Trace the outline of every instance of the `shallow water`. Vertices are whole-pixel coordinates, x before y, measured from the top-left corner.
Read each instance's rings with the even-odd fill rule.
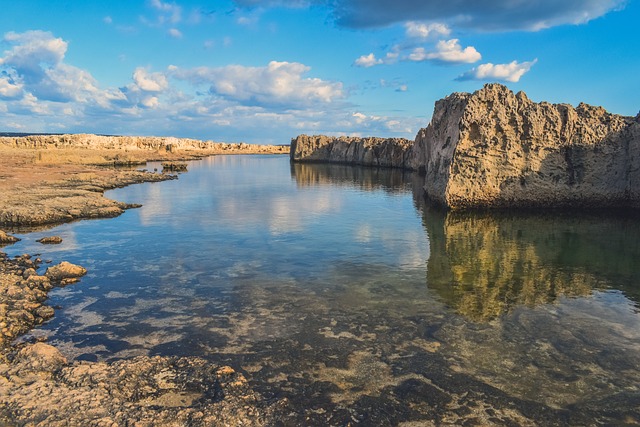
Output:
[[[286,156],[220,156],[189,163],[189,172],[174,181],[137,185],[110,191],[107,197],[144,206],[114,219],[82,221],[20,236],[24,240],[3,250],[10,254],[41,253],[42,259],[66,260],[86,266],[90,273],[78,284],[51,292],[50,304],[59,307],[53,320],[32,333],[47,337],[69,357],[84,360],[108,360],[144,354],[195,355],[240,368],[266,399],[288,398],[292,411],[282,424],[299,425],[347,424],[390,425],[428,420],[436,423],[582,425],[640,423],[640,219],[636,213],[444,213],[422,200],[420,176],[402,171],[330,165],[290,165]],[[60,246],[42,246],[34,240],[54,233],[65,240]]]

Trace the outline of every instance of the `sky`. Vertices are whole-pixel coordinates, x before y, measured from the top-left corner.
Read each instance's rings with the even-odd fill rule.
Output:
[[[318,134],[414,138],[419,129],[428,125],[435,101],[455,92],[473,92],[489,82],[501,82],[516,92],[522,90],[535,102],[599,105],[614,113],[635,117],[640,108],[640,0],[113,0],[2,0],[0,19],[0,132],[98,133],[102,134],[173,136],[228,142],[287,144],[298,134]]]

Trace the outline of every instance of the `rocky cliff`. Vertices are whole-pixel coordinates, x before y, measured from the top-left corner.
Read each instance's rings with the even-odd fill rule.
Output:
[[[416,162],[424,166],[426,173],[425,190],[430,197],[452,208],[491,207],[640,206],[640,118],[625,117],[608,113],[602,108],[581,104],[576,108],[566,104],[534,103],[522,92],[515,94],[503,85],[489,84],[473,94],[456,93],[436,102],[432,120],[427,128],[420,130],[416,138]]]
[[[412,154],[413,141],[400,138],[372,138],[347,137],[313,136],[301,135],[291,140],[290,155],[292,161],[305,162],[325,162],[372,166],[403,168],[412,168],[408,161]]]
[[[374,166],[387,166],[424,171],[426,175],[425,191],[430,198],[454,209],[481,207],[600,207],[623,206],[640,207],[640,114],[635,118],[610,114],[602,108],[581,104],[576,108],[566,104],[534,103],[522,92],[515,94],[503,85],[489,84],[472,94],[456,93],[436,102],[431,122],[418,132],[414,142],[400,139],[330,137],[302,135],[291,141],[291,161],[323,161]]]

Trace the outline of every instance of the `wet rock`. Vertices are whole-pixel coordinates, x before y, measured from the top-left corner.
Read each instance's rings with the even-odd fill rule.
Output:
[[[44,244],[58,244],[62,243],[63,239],[61,237],[57,236],[48,236],[37,240],[37,242]]]
[[[0,244],[7,244],[14,243],[20,240],[20,239],[14,236],[10,235],[5,232],[1,230],[0,231]]]
[[[270,425],[274,406],[265,405],[250,388],[244,376],[227,367],[214,366],[200,358],[141,357],[109,363],[67,362],[57,349],[47,344],[37,343],[21,349],[11,364],[0,364],[0,420],[9,425],[38,425],[57,426],[78,425],[195,426],[219,426],[234,425],[253,426]]]
[[[187,170],[187,164],[182,162],[164,162],[161,164],[164,172],[186,172]]]
[[[72,283],[73,280],[78,278],[86,274],[87,270],[81,266],[75,265],[65,261],[64,261],[59,264],[48,268],[45,274],[46,277],[55,282],[63,282]]]

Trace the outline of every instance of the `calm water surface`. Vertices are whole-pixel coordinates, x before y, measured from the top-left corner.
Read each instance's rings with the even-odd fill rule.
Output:
[[[86,266],[90,273],[78,284],[51,292],[50,304],[58,307],[55,318],[32,334],[45,335],[69,357],[84,360],[109,360],[147,354],[198,356],[240,368],[266,399],[288,398],[292,408],[289,425],[357,424],[384,425],[418,422],[485,424],[612,425],[640,423],[640,218],[632,213],[474,214],[445,213],[423,202],[419,176],[399,171],[322,165],[289,165],[288,156],[220,156],[189,163],[189,172],[174,181],[137,185],[108,192],[110,198],[144,205],[115,219],[84,221],[19,236],[24,240],[3,250],[10,254],[41,253],[42,259],[66,260]],[[34,240],[53,233],[65,239],[60,246],[42,246]]]

